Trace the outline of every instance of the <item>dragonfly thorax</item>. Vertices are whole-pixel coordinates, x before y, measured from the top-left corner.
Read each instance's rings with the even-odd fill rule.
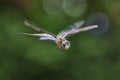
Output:
[[[58,47],[66,50],[70,48],[70,42],[64,38],[58,38],[56,41],[56,45],[57,43]]]

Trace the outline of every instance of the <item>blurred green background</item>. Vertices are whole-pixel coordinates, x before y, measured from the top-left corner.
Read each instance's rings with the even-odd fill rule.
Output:
[[[0,80],[120,80],[120,25],[120,0],[64,0],[0,0]],[[69,50],[65,51],[58,49],[54,43],[47,41],[39,41],[37,37],[34,37],[22,35],[19,33],[26,32],[31,33],[35,33],[35,31],[27,27],[23,24],[24,19],[28,19],[45,29],[56,34],[63,29],[77,21],[85,19],[92,13],[97,11],[102,12],[108,16],[110,22],[108,31],[105,34],[98,36],[94,34],[90,34],[90,32],[85,32],[79,33],[67,39],[71,41],[71,47]]]

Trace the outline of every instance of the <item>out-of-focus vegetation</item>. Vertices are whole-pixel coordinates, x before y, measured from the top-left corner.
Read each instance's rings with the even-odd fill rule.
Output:
[[[120,0],[0,0],[0,80],[120,80]],[[87,18],[92,12],[101,12],[107,15],[109,19],[109,28],[107,32],[102,35],[98,36],[94,34],[90,34],[90,32],[84,32],[74,35],[67,40],[70,40],[72,45],[70,49],[66,51],[61,50],[55,47],[56,46],[54,43],[47,41],[39,41],[38,38],[19,34],[23,32],[35,33],[35,31],[25,26],[23,22],[25,18],[26,18],[39,25],[43,28],[56,34],[63,29],[77,21]]]

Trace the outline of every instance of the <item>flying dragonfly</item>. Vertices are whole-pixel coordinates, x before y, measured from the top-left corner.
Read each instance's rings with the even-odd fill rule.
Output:
[[[34,36],[38,36],[40,40],[49,40],[55,43],[56,43],[57,46],[61,49],[68,50],[69,49],[71,44],[70,45],[70,40],[69,42],[66,38],[77,33],[90,30],[93,29],[98,28],[98,25],[94,25],[80,28],[85,22],[84,20],[79,21],[74,23],[74,24],[69,26],[68,28],[64,30],[59,33],[57,34],[59,35],[56,35],[41,28],[38,28],[38,26],[27,20],[24,21],[24,22],[26,26],[27,26],[39,32],[43,32],[41,33],[37,33],[33,34],[27,33],[22,33],[22,34]]]

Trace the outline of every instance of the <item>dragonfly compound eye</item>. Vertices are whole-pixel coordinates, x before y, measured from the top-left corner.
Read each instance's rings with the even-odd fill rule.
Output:
[[[69,49],[70,47],[70,42],[68,41],[64,41],[63,40],[62,45],[64,48],[65,49]]]

